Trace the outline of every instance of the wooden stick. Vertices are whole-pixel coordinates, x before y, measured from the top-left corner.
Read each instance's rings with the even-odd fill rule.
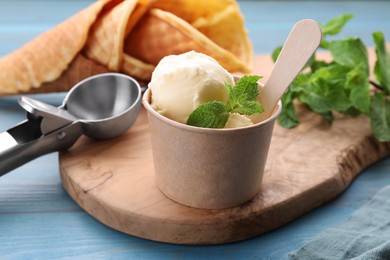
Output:
[[[318,47],[322,38],[322,33],[320,25],[312,19],[305,19],[300,21],[294,26],[289,35],[277,60],[274,68],[269,78],[260,94],[260,101],[265,110],[260,116],[260,121],[267,119],[271,114],[283,94],[305,65],[309,59]]]

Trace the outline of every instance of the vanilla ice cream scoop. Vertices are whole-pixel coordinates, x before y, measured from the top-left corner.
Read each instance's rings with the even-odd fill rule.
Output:
[[[223,127],[226,128],[236,128],[248,126],[253,125],[253,123],[251,120],[251,119],[244,115],[242,115],[238,113],[231,113],[225,126]]]
[[[156,67],[152,75],[151,81],[148,85],[152,93],[152,104],[159,113],[171,119],[185,124],[190,114],[201,104],[211,101],[221,101],[226,103],[228,98],[228,94],[224,86],[225,83],[234,85],[234,77],[214,59],[204,54],[191,51],[183,54],[166,56],[162,59]]]

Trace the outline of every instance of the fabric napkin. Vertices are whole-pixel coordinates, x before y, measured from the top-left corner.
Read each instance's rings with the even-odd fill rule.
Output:
[[[324,232],[296,251],[289,254],[289,259],[308,259],[312,260],[319,259],[330,259],[334,260],[341,259],[361,259],[379,260],[390,259],[390,185],[382,189],[368,202],[359,209],[354,212],[348,219],[339,225]]]

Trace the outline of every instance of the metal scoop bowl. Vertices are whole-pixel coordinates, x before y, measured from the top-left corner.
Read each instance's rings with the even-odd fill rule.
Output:
[[[115,137],[125,132],[132,126],[139,114],[141,103],[141,89],[137,81],[130,77],[119,73],[106,73],[90,77],[80,82],[69,91],[60,107],[56,107],[28,97],[21,97],[19,103],[27,112],[27,119],[16,126],[0,134],[0,176],[42,155],[71,147],[82,134],[95,139],[106,139]]]

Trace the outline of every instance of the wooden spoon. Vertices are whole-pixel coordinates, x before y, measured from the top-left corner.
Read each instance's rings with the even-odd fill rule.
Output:
[[[262,121],[267,119],[272,113],[277,103],[291,83],[300,72],[320,44],[322,37],[322,31],[320,26],[316,21],[309,19],[305,19],[298,22],[292,29],[279,55],[274,68],[269,78],[260,93],[260,101],[265,110],[265,111],[256,118]]]

